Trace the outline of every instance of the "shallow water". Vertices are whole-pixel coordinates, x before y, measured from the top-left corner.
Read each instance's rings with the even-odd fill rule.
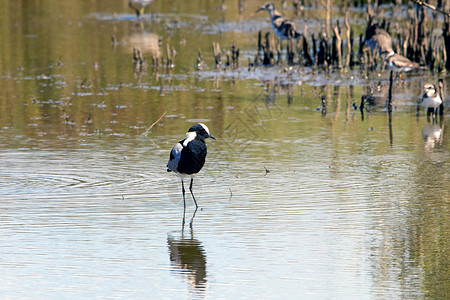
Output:
[[[0,44],[0,195],[0,267],[2,271],[1,298],[255,298],[385,298],[444,298],[450,293],[449,242],[449,160],[448,115],[434,123],[421,113],[416,117],[416,106],[424,81],[436,81],[437,74],[410,73],[394,86],[394,109],[391,122],[384,108],[388,83],[388,72],[362,77],[357,70],[330,73],[304,68],[292,70],[289,76],[276,68],[248,71],[244,64],[239,70],[214,71],[211,43],[218,40],[225,49],[234,40],[247,58],[254,55],[258,29],[270,29],[266,16],[252,14],[256,5],[249,3],[241,16],[233,3],[220,13],[214,1],[198,2],[188,7],[181,1],[154,1],[144,19],[144,29],[135,26],[134,15],[125,1],[99,1],[96,5],[52,3],[14,7],[9,1],[0,6],[1,28],[7,42]],[[200,207],[196,212],[188,195],[184,226],[180,180],[165,168],[171,148],[194,122],[205,122],[217,140],[208,140],[208,163],[194,180],[194,191]],[[165,52],[167,43],[178,51],[173,71],[148,69],[140,74],[133,74],[132,44],[137,42],[150,62],[153,50]],[[352,105],[359,105],[362,93],[380,82],[376,105],[362,116]],[[205,58],[205,70],[195,69],[198,49]],[[323,94],[327,100],[327,111],[323,115],[319,108]],[[113,33],[119,43],[113,47],[110,39]],[[311,8],[312,16],[321,15]]]

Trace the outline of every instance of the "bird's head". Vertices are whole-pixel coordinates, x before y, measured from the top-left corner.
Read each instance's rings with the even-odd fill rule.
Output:
[[[427,83],[427,84],[424,85],[424,92],[430,92],[434,93],[436,89],[435,86],[435,85]]]
[[[195,132],[197,136],[204,139],[209,138],[211,138],[215,140],[216,138],[211,135],[208,128],[205,124],[201,123],[198,123],[194,125],[188,130],[188,134],[190,132]]]
[[[264,5],[258,8],[259,9],[255,12],[259,12],[265,10],[266,10],[270,12],[270,11],[274,11],[275,9],[275,7],[273,3],[268,3]]]
[[[396,53],[391,49],[385,49],[385,50],[380,53],[380,54],[385,56],[385,58],[388,58],[394,55]]]

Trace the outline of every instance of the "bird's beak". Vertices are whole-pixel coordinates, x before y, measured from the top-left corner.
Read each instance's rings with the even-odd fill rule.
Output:
[[[264,6],[260,7],[259,7],[255,13],[257,13],[263,10],[265,10]]]
[[[215,140],[217,139],[211,135],[209,135],[209,137]]]

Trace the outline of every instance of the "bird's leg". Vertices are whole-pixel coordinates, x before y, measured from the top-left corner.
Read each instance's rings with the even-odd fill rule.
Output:
[[[185,209],[185,206],[183,212],[182,227],[182,235],[184,232],[185,218],[186,207]]]
[[[133,5],[130,1],[129,3],[129,7],[135,10],[136,15],[138,22],[140,19],[140,13],[139,9],[134,6]]]
[[[184,209],[186,208],[185,198],[185,194],[184,181],[185,180],[181,179],[182,183],[182,193],[183,197]]]
[[[193,199],[196,206],[196,208],[197,210],[198,206],[192,190],[193,181],[193,177],[192,179],[191,177],[190,186],[189,188]]]
[[[190,228],[192,231],[193,227],[193,222],[198,208],[196,206],[196,208],[191,219],[190,224]]]
[[[433,107],[428,107],[426,108],[427,114],[427,119],[429,123],[430,120],[430,116],[433,120],[434,118],[435,111]]]

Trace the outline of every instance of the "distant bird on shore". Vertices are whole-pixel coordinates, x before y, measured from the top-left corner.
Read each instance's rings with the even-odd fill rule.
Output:
[[[207,153],[207,149],[205,141],[206,138],[216,139],[211,135],[210,135],[208,127],[201,123],[199,123],[192,126],[188,131],[186,135],[186,138],[178,142],[171,151],[169,160],[167,166],[167,170],[168,172],[172,171],[176,173],[181,177],[184,208],[186,207],[185,198],[184,178],[190,175],[191,179],[189,189],[197,209],[198,206],[192,190],[193,178],[202,168],[204,166]]]
[[[413,62],[407,58],[401,55],[397,54],[393,51],[392,50],[388,52],[385,58],[386,64],[395,71],[400,72],[407,72],[415,69],[419,69],[420,65],[417,63]]]
[[[371,48],[373,54],[377,49],[380,54],[385,52],[388,53],[393,51],[392,46],[392,40],[389,34],[377,24],[373,24],[367,28],[365,35],[365,44]]]
[[[295,24],[290,20],[282,16],[282,14],[277,11],[273,3],[268,3],[263,6],[259,8],[256,12],[259,12],[264,10],[268,11],[270,16],[273,29],[275,33],[279,38],[280,42],[285,39],[292,38],[296,39],[301,38],[302,34],[296,31]]]
[[[153,0],[129,0],[129,7],[130,7],[135,10],[137,18],[139,22],[141,21],[141,17],[144,13],[144,11],[145,7],[153,2]]]
[[[426,108],[425,109],[428,113],[428,109],[431,108],[433,109],[433,117],[436,115],[438,108],[442,102],[442,100],[437,91],[435,85],[431,84],[425,84],[424,87],[424,92],[425,92],[422,98],[422,106]]]

